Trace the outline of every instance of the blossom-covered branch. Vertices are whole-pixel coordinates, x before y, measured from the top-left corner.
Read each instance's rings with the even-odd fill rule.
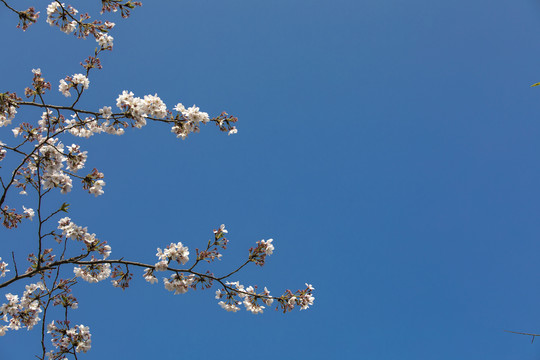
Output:
[[[77,354],[91,349],[91,332],[87,325],[71,323],[69,313],[78,308],[78,301],[71,288],[82,281],[96,283],[109,279],[114,287],[127,289],[135,273],[151,284],[159,283],[160,274],[164,288],[176,294],[183,294],[192,289],[208,289],[216,285],[215,297],[224,310],[235,312],[243,305],[247,311],[258,314],[275,303],[277,309],[287,312],[295,308],[306,309],[314,303],[312,284],[295,291],[287,290],[280,296],[273,296],[266,287],[246,286],[231,279],[251,263],[262,267],[275,249],[272,239],[258,241],[249,251],[243,263],[222,275],[215,275],[202,266],[221,259],[228,243],[226,225],[221,225],[202,249],[195,249],[194,255],[183,242],[174,242],[157,250],[155,263],[130,260],[122,258],[110,259],[111,246],[66,216],[71,205],[66,202],[53,206],[50,194],[57,191],[66,195],[74,189],[74,182],[79,181],[82,189],[97,197],[105,193],[105,174],[96,168],[85,171],[89,155],[73,138],[87,138],[102,134],[122,136],[131,128],[140,129],[152,123],[161,125],[166,124],[177,138],[186,139],[190,134],[199,132],[205,124],[213,123],[228,135],[236,134],[237,118],[224,112],[213,117],[196,106],[185,106],[180,102],[170,109],[156,93],[139,96],[126,89],[114,99],[104,100],[105,105],[90,109],[82,109],[79,102],[91,85],[91,71],[102,68],[100,55],[113,49],[115,39],[109,34],[115,25],[112,21],[91,20],[91,16],[59,1],[52,1],[46,8],[48,24],[81,39],[92,35],[98,46],[82,64],[82,72],[66,75],[53,86],[39,69],[33,69],[31,83],[24,91],[25,100],[13,91],[0,92],[0,128],[12,127],[13,140],[0,143],[0,219],[5,229],[15,229],[26,221],[32,221],[37,231],[32,241],[35,252],[27,255],[25,271],[20,271],[13,252],[11,267],[5,255],[0,260],[0,289],[8,289],[14,284],[29,281],[21,295],[5,293],[6,302],[0,305],[0,336],[24,328],[30,330],[41,322],[41,353],[39,359],[65,359],[69,354],[77,360]],[[125,19],[140,2],[115,0],[102,0],[102,14],[118,12]],[[16,10],[5,0],[0,0],[10,10],[19,16],[19,27],[25,30],[38,20],[39,14],[33,8],[23,11]],[[37,121],[17,121],[19,111],[32,108],[42,110]],[[69,104],[52,104],[47,101],[47,93],[56,89],[68,100]],[[4,170],[4,163],[10,164],[10,169]]]

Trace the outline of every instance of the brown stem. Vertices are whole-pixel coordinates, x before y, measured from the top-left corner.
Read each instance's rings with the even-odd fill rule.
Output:
[[[2,1],[7,8],[16,13],[19,15],[20,15],[20,12],[13,8],[8,4],[7,3],[5,0],[0,0],[1,1]]]
[[[529,336],[532,336],[531,344],[532,342],[533,344],[535,337],[540,336],[540,334],[528,333],[520,332],[505,330],[503,331],[507,332],[517,334]]]

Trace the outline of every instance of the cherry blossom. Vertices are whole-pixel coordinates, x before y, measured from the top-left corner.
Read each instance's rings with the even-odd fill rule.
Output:
[[[5,262],[1,262],[2,258],[0,256],[0,277],[5,277],[6,275],[10,270],[7,269],[8,264]]]
[[[104,263],[106,264],[102,264],[90,265],[83,267],[75,267],[73,271],[77,277],[81,277],[84,280],[91,283],[95,283],[107,279],[111,274],[111,269],[110,264]]]
[[[213,236],[193,251],[181,242],[172,242],[164,248],[157,248],[157,262],[153,264],[120,258],[110,259],[111,246],[64,214],[70,211],[70,203],[54,204],[49,196],[52,192],[64,194],[81,189],[96,197],[104,194],[105,175],[92,165],[93,160],[77,141],[99,135],[125,135],[132,129],[140,129],[148,125],[166,124],[177,138],[184,139],[212,123],[229,136],[237,133],[237,118],[224,112],[213,117],[195,105],[186,107],[179,101],[171,111],[157,93],[137,97],[131,90],[124,90],[114,99],[105,99],[104,103],[116,104],[116,111],[110,105],[83,110],[78,103],[89,87],[91,74],[102,68],[101,57],[113,48],[114,38],[111,32],[116,23],[103,19],[91,19],[90,15],[59,1],[52,1],[46,8],[46,23],[78,38],[93,36],[98,45],[81,65],[85,69],[59,80],[57,89],[65,98],[60,104],[48,103],[48,94],[52,86],[39,67],[32,70],[31,84],[24,91],[25,101],[13,92],[0,93],[0,127],[12,126],[8,143],[0,142],[0,162],[10,155],[7,161],[13,168],[0,174],[0,217],[5,228],[12,229],[21,225],[38,227],[34,252],[26,256],[27,269],[21,268],[21,256],[14,254],[10,269],[0,256],[0,288],[7,288],[16,283],[27,284],[21,297],[12,291],[4,294],[6,300],[0,307],[0,337],[19,329],[31,329],[41,322],[42,334],[42,354],[37,358],[64,359],[91,350],[91,334],[88,326],[70,323],[69,316],[80,304],[71,289],[83,280],[90,285],[110,278],[112,286],[126,290],[136,270],[150,285],[159,282],[156,272],[164,272],[162,279],[165,289],[176,295],[216,287],[215,296],[219,306],[229,312],[238,312],[242,306],[250,313],[259,314],[272,305],[286,312],[295,308],[306,309],[314,303],[313,286],[306,284],[306,288],[295,291],[287,290],[280,296],[273,296],[265,286],[263,292],[255,285],[246,286],[237,281],[230,281],[231,277],[250,264],[262,266],[275,249],[272,239],[258,241],[250,250],[244,263],[227,273],[215,275],[205,266],[217,259],[221,260],[229,242],[227,238],[229,232],[223,223],[213,231]],[[125,18],[142,3],[128,0],[102,0],[102,14],[118,12]],[[38,20],[39,14],[33,7],[20,12],[8,5],[7,0],[1,2],[19,17],[19,26],[24,30]],[[41,115],[23,120],[17,116],[22,109],[39,108]],[[46,346],[45,336],[50,336],[50,343]]]
[[[115,39],[111,36],[106,34],[101,33],[97,35],[96,40],[101,47],[101,48],[106,49],[112,49],[113,45],[113,40]]]
[[[172,243],[166,247],[164,251],[157,247],[157,252],[156,256],[162,261],[168,261],[166,262],[175,261],[179,263],[183,265],[189,261],[189,251],[187,247],[183,246],[181,242],[179,242],[176,244]]]

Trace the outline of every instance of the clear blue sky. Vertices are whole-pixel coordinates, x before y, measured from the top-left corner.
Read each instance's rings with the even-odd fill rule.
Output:
[[[330,359],[540,359],[540,342],[530,345],[530,338],[507,333],[503,330],[540,332],[540,140],[540,89],[528,86],[540,80],[540,4],[536,1],[474,1],[233,0],[147,1],[125,22],[116,17],[114,51],[102,57],[104,69],[93,75],[84,105],[94,109],[113,104],[123,89],[140,96],[157,93],[171,107],[180,101],[216,115],[225,110],[239,117],[239,134],[227,137],[211,126],[185,141],[178,141],[165,126],[150,126],[119,137],[99,136],[80,143],[89,153],[88,167],[99,167],[106,175],[105,195],[96,198],[77,192],[58,200],[72,203],[71,217],[111,244],[113,255],[154,262],[155,249],[180,240],[191,248],[202,247],[218,224],[227,223],[231,245],[218,268],[224,271],[243,261],[249,247],[259,239],[274,238],[276,250],[264,268],[251,267],[233,279],[249,285],[268,286],[273,293],[314,284],[316,301],[312,309],[285,315],[272,310],[260,315],[226,313],[217,304],[212,291],[173,296],[160,285],[149,286],[139,276],[125,293],[105,283],[77,287],[81,308],[72,314],[75,322],[91,326],[93,347],[83,359],[236,359],[240,357]],[[30,69],[40,67],[55,91],[47,98],[56,103],[66,102],[56,90],[59,79],[80,71],[78,64],[95,46],[93,40],[79,41],[48,26],[43,20],[25,33],[15,30],[16,19],[0,7],[2,42],[0,89],[22,92],[31,78]],[[37,331],[22,331],[0,338],[0,360],[29,358],[38,350]],[[1,231],[0,257],[7,258],[14,247],[22,259],[29,228],[16,232]],[[78,9],[96,12],[98,1],[88,1]],[[9,128],[0,129],[2,139],[12,137]],[[44,17],[46,3],[39,2]]]

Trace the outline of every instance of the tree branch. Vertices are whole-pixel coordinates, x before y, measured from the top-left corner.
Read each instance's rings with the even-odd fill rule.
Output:
[[[505,330],[503,331],[507,332],[517,334],[529,336],[532,336],[531,344],[532,342],[533,344],[535,337],[540,336],[540,334],[528,333],[520,332]]]

